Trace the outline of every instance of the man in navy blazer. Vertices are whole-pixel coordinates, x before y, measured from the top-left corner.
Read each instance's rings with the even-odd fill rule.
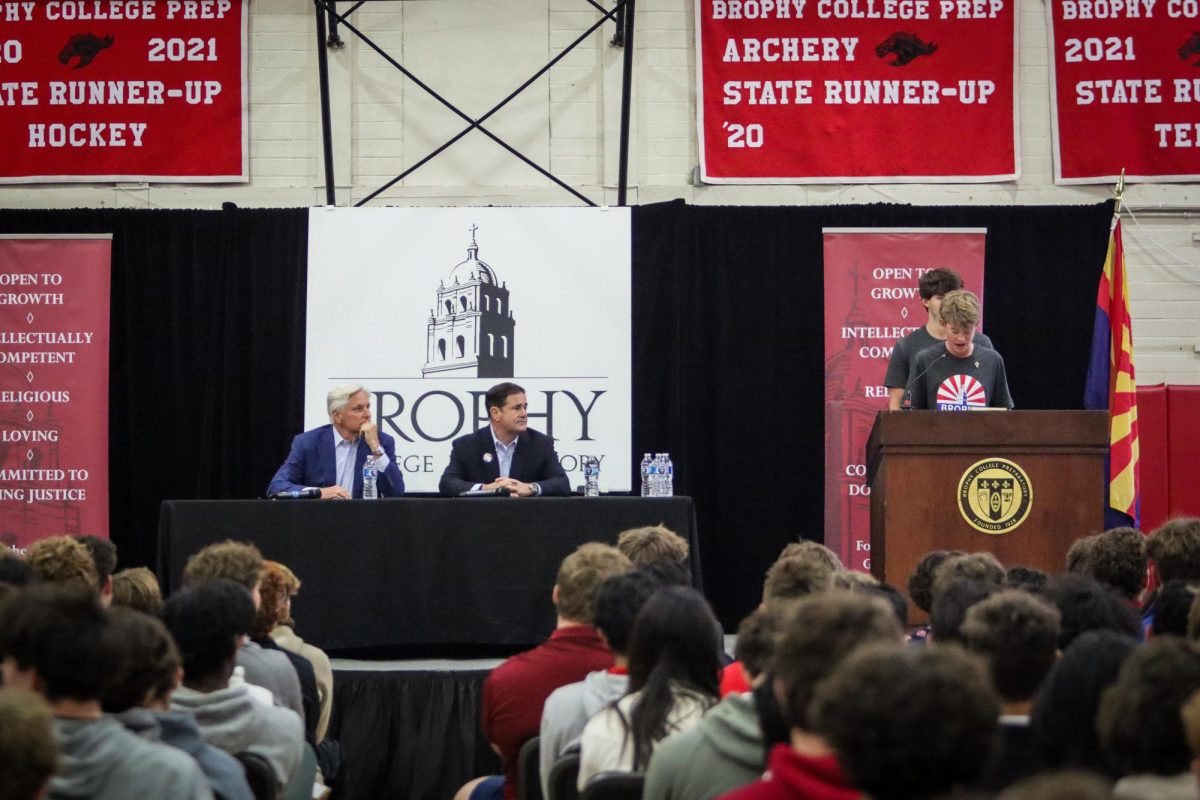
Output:
[[[268,486],[266,495],[273,496],[280,492],[319,488],[323,499],[362,498],[362,471],[368,456],[376,461],[378,490],[381,497],[398,497],[404,495],[404,480],[396,462],[394,439],[380,431],[371,419],[369,394],[362,385],[346,384],[334,388],[327,394],[327,408],[331,423],[302,433],[294,437],[289,455]]]
[[[512,497],[570,495],[570,485],[549,437],[528,427],[526,394],[523,388],[513,383],[505,382],[488,389],[485,400],[491,424],[453,441],[450,461],[439,482],[439,490],[443,495],[454,496],[468,490],[508,488]]]

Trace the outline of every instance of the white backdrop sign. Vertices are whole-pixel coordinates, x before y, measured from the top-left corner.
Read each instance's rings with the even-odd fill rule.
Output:
[[[601,485],[607,491],[629,491],[631,471],[631,238],[629,209],[555,208],[340,208],[310,210],[307,303],[305,426],[311,428],[328,422],[323,398],[334,384],[361,381],[372,394],[372,410],[381,429],[393,436],[408,492],[433,492],[448,461],[451,440],[486,425],[485,390],[508,379],[526,388],[531,426],[553,437],[572,486],[582,484],[581,456],[594,455],[601,460]]]

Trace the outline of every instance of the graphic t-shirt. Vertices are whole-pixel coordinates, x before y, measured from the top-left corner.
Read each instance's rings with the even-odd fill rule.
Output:
[[[943,342],[920,352],[913,360],[911,368],[915,375],[923,374],[912,390],[912,408],[939,410],[973,410],[987,407],[1014,408],[1008,389],[1003,359],[995,350],[976,346],[969,357],[958,358],[950,354]]]
[[[889,388],[907,388],[910,376],[918,375],[920,371],[911,369],[911,364],[916,355],[925,349],[943,343],[929,333],[926,326],[922,325],[907,335],[897,340],[890,357],[883,384]],[[991,341],[984,333],[976,332],[973,342],[976,346],[994,348]]]

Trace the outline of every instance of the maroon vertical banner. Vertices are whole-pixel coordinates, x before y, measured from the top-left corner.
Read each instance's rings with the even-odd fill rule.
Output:
[[[962,276],[966,287],[983,297],[985,229],[916,229],[826,228],[824,236],[825,397],[825,542],[851,569],[870,570],[870,501],[866,473],[866,443],[877,413],[888,408],[884,377],[895,341],[925,324],[928,318],[917,288],[920,276],[934,268],[949,268]]]
[[[111,236],[30,234],[0,236],[0,544],[21,549],[40,538],[65,534],[88,534],[108,538],[108,379]]]

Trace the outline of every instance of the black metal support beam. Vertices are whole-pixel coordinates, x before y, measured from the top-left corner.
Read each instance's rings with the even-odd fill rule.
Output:
[[[635,0],[626,0],[624,5],[623,48],[623,64],[618,175],[618,190],[617,205],[623,207],[627,205],[628,167],[629,155],[629,132],[631,119],[631,103],[634,42]]]
[[[331,206],[336,205],[336,189],[333,156],[327,51],[325,7],[321,0],[314,0],[314,5],[316,17],[319,82],[323,144],[324,165],[326,192],[326,204]]]

